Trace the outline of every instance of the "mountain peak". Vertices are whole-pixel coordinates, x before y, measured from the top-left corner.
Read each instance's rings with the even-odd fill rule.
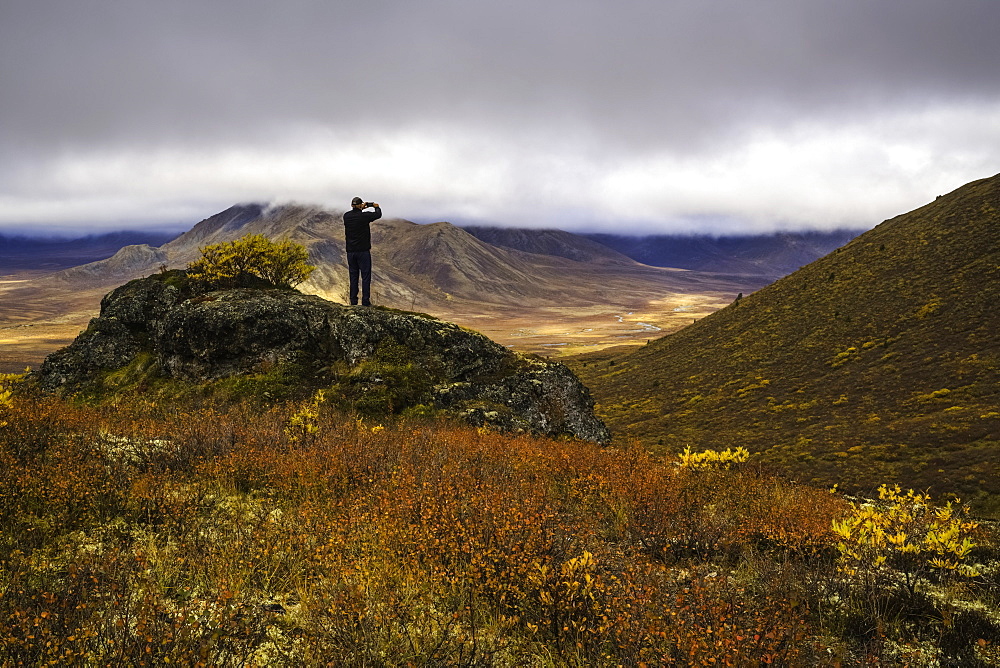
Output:
[[[245,203],[235,205],[198,223],[187,233],[193,237],[205,238],[223,231],[230,232],[241,228],[248,223],[260,217],[266,209],[266,205],[258,203]]]

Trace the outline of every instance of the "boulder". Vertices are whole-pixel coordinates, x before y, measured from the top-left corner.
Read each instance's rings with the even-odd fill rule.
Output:
[[[600,443],[611,440],[606,426],[595,417],[589,392],[565,365],[513,352],[481,334],[431,316],[377,307],[349,307],[292,290],[242,288],[214,291],[195,291],[176,271],[130,282],[110,292],[102,301],[100,316],[69,346],[49,356],[36,374],[42,389],[69,394],[100,382],[103,375],[128,366],[141,354],[153,363],[158,376],[182,383],[208,383],[257,373],[263,368],[287,367],[302,370],[304,390],[332,388],[328,395],[361,405],[385,405],[387,413],[419,408],[442,411],[477,425],[486,425],[508,431],[571,436]]]

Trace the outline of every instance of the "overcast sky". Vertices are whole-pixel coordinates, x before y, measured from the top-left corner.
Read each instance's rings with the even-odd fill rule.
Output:
[[[297,201],[344,209],[354,194],[381,202],[386,214],[423,222],[438,220],[623,232],[748,232],[793,229],[868,228],[972,180],[1000,173],[1000,0],[126,0],[1,0],[0,13],[0,229],[95,231],[166,224],[186,227],[238,201]]]

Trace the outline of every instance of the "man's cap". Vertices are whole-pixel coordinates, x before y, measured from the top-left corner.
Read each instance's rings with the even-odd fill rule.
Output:
[[[354,197],[351,203],[353,205],[352,206],[365,203],[363,199],[359,197]]]

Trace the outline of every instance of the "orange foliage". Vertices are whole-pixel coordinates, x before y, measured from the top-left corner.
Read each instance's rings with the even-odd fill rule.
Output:
[[[3,543],[0,547],[0,653],[26,665],[54,662],[212,665],[355,663],[516,664],[530,656],[548,656],[560,664],[741,665],[802,661],[809,632],[809,607],[779,591],[749,594],[736,576],[712,574],[696,560],[712,558],[731,565],[744,549],[775,551],[790,559],[830,546],[829,526],[843,509],[830,494],[746,473],[686,471],[635,448],[603,449],[588,444],[499,435],[447,424],[405,423],[384,429],[323,412],[308,443],[290,439],[284,428],[290,410],[173,413],[148,406],[97,413],[47,400],[25,399],[12,411],[0,445]]]

